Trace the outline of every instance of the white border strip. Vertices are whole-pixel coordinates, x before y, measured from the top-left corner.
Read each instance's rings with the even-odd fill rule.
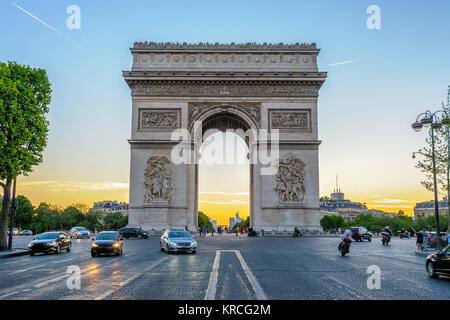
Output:
[[[216,291],[217,287],[218,279],[218,273],[220,262],[220,257],[221,251],[217,250],[213,265],[212,270],[210,274],[210,277],[208,286],[204,300],[215,300]]]
[[[247,277],[255,292],[258,300],[268,300],[268,299],[258,281],[250,269],[247,265],[239,250],[235,250],[236,255],[240,262],[243,269],[247,276]]]

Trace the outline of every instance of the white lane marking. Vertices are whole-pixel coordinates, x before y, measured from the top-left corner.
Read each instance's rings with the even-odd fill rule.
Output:
[[[136,274],[131,277],[120,284],[119,288],[125,286],[127,285],[141,276],[146,272],[150,271],[160,264],[168,259],[167,257],[164,258],[150,265],[146,268],[145,268],[143,272],[139,273]],[[94,298],[94,300],[102,300],[108,297],[114,293],[118,288],[114,290],[112,289],[111,289],[107,291],[103,294]]]
[[[39,265],[37,266],[36,266],[28,268],[15,271],[10,273],[11,275],[24,272],[34,269],[41,267],[43,267],[46,265]]]
[[[17,291],[13,291],[15,292],[11,292],[0,296],[0,300],[5,298],[16,294],[20,292]]]
[[[51,283],[53,283],[63,279],[70,276],[70,274],[65,274],[58,277],[45,281],[33,285],[33,287],[38,288],[42,287]],[[80,273],[81,274],[86,273],[84,272],[90,271],[97,268],[99,266],[98,264],[96,265],[82,269]]]
[[[221,250],[217,250],[215,258],[213,263],[212,270],[210,274],[210,278],[209,281],[204,300],[215,300],[216,291],[217,287],[218,279],[218,273],[220,262],[220,260]]]
[[[57,261],[54,261],[52,262],[56,264],[57,263],[65,262],[78,259],[78,257],[74,257],[76,258],[70,258]]]
[[[236,255],[238,258],[245,273],[246,273],[247,277],[255,292],[258,300],[266,300],[268,299],[262,288],[259,283],[255,276],[253,274],[251,270],[246,263],[239,250],[235,250]]]

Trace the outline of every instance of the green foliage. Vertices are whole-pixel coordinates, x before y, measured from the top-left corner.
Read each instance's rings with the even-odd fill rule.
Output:
[[[209,220],[209,217],[205,215],[202,211],[198,211],[198,227],[201,228],[205,225],[208,230],[212,230],[214,229],[212,224]]]
[[[320,224],[322,228],[326,231],[333,230],[335,230],[339,228],[344,229],[346,226],[344,219],[340,216],[336,215],[326,215],[320,220]]]
[[[7,249],[6,231],[8,224],[8,215],[10,202],[12,181],[19,175],[26,175],[32,171],[32,167],[42,162],[42,155],[47,143],[48,121],[46,116],[49,110],[48,106],[51,100],[51,87],[45,70],[33,68],[12,62],[0,63],[0,184],[3,189],[4,199],[0,219],[0,250]]]
[[[34,215],[34,210],[33,206],[29,200],[24,196],[20,194],[17,198],[17,202],[18,202],[15,215],[14,224],[17,228],[18,225],[21,229],[30,229],[33,221]]]
[[[112,212],[114,213],[110,213],[106,214],[103,220],[104,221],[103,228],[106,230],[117,230],[121,228],[126,226],[128,223],[128,216],[124,216],[121,212]]]

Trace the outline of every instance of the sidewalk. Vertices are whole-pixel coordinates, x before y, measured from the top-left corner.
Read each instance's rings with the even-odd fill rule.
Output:
[[[0,251],[0,259],[5,258],[13,257],[18,256],[25,255],[29,254],[27,249],[12,249],[14,250],[10,250]]]

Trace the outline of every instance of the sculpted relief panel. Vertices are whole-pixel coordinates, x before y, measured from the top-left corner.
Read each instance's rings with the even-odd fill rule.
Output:
[[[175,129],[179,128],[180,124],[180,110],[160,110],[144,109],[140,109],[139,114],[139,129]]]
[[[310,110],[270,110],[270,128],[275,129],[295,129],[310,130]]]
[[[148,159],[147,164],[147,168],[145,169],[144,176],[145,191],[144,200],[145,203],[150,203],[154,201],[167,201],[171,200],[172,190],[172,185],[171,168],[170,161],[164,156],[153,156]]]
[[[276,177],[276,181],[275,190],[278,196],[279,202],[303,202],[305,194],[305,186],[304,182],[305,176],[305,165],[300,159],[294,158],[291,153],[286,159],[280,160],[279,165],[278,172]]]

